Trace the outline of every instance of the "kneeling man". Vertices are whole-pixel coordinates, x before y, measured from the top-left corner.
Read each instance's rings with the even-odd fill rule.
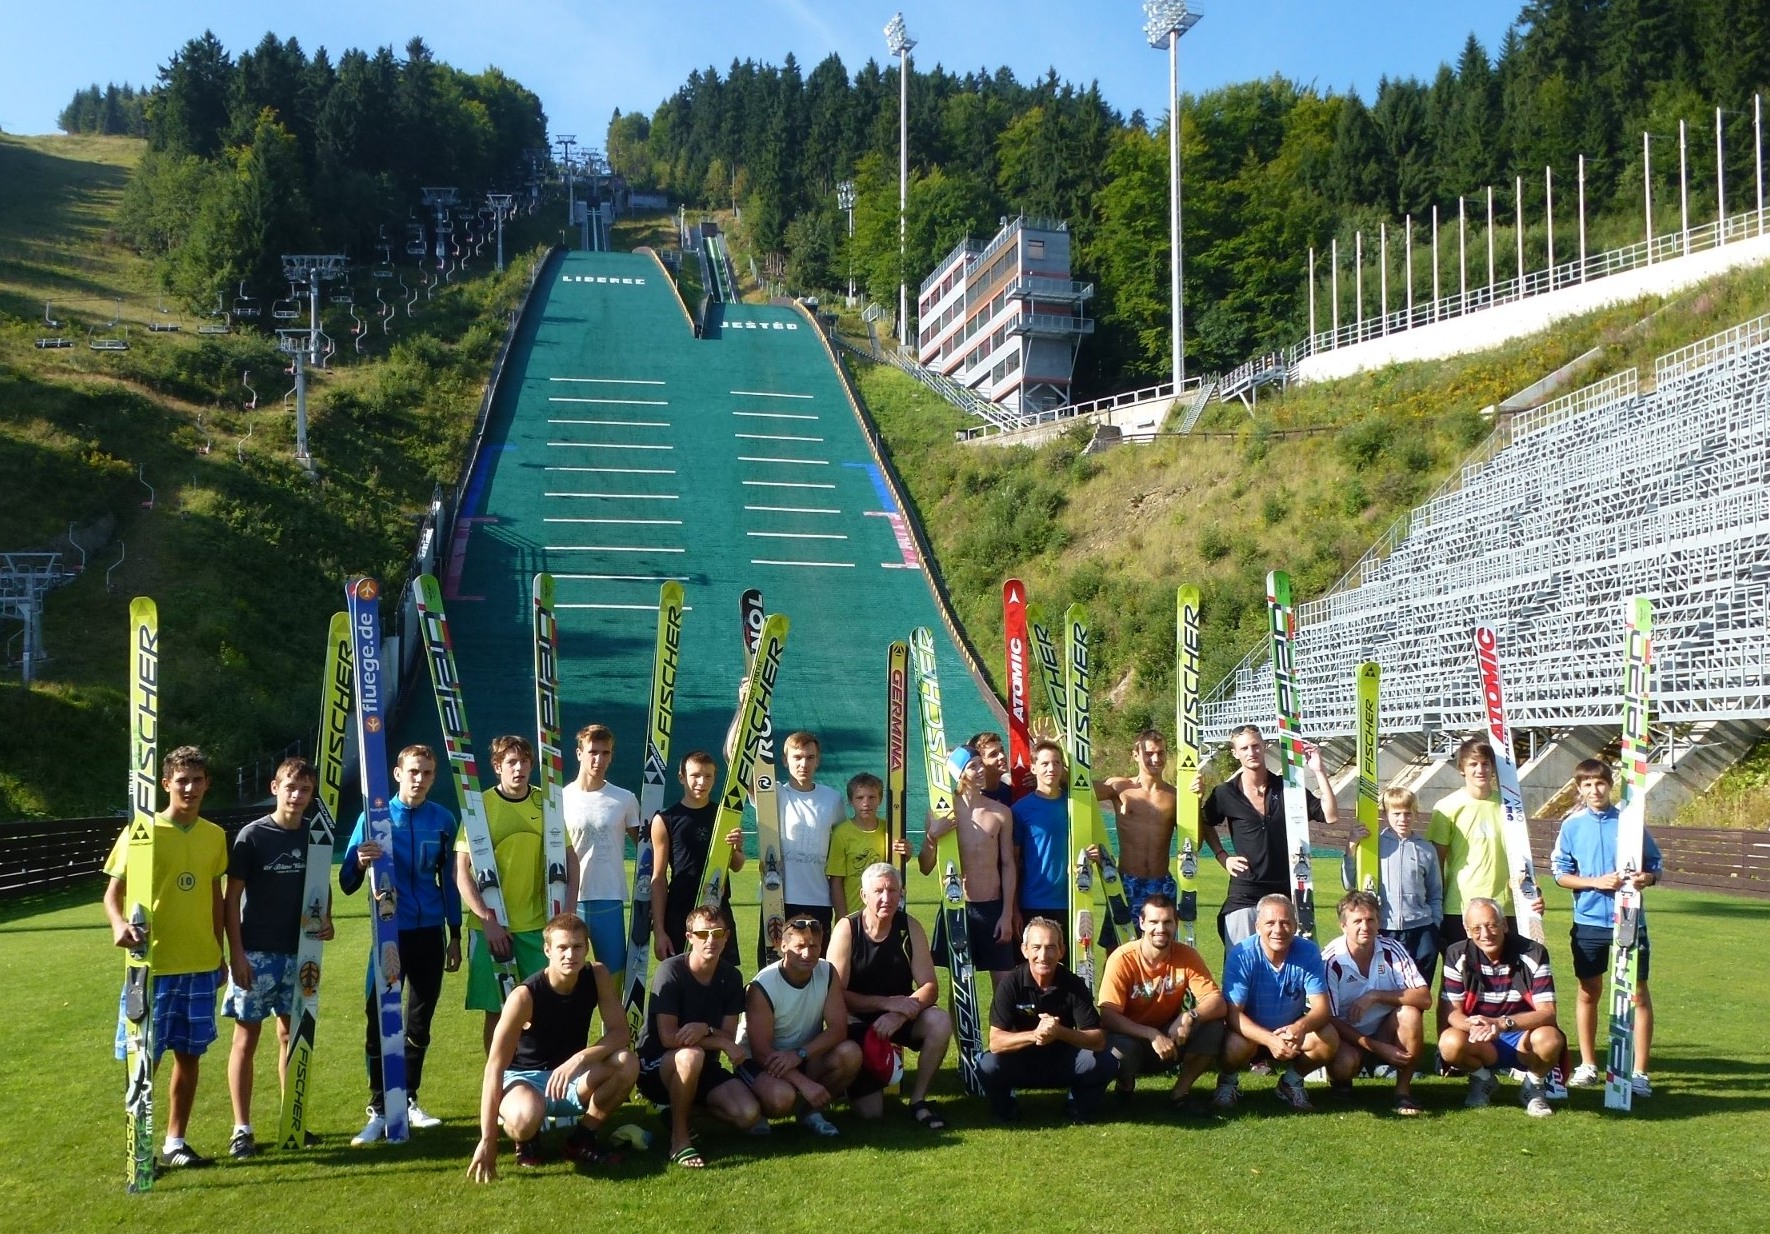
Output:
[[[995,1116],[1004,1121],[1016,1121],[1018,1113],[1015,1088],[1067,1088],[1066,1112],[1073,1123],[1091,1122],[1120,1064],[1106,1045],[1106,1036],[1087,984],[1063,965],[1063,928],[1052,920],[1036,916],[1023,928],[1022,953],[1026,961],[995,988],[990,1018],[989,1048],[978,1060],[978,1075]]]
[[[586,967],[588,936],[584,922],[573,913],[560,913],[541,930],[546,967],[516,987],[506,1001],[493,1033],[482,1084],[481,1135],[468,1170],[470,1179],[482,1183],[496,1178],[499,1121],[514,1140],[519,1166],[540,1165],[538,1138],[547,1117],[577,1119],[562,1148],[567,1158],[593,1163],[602,1159],[594,1139],[604,1120],[624,1102],[637,1080],[638,1062],[629,1047],[629,1030],[618,991],[606,966],[592,962]],[[595,1044],[588,1044],[592,1016],[600,1011],[605,1033]]]
[[[1528,1074],[1519,1098],[1531,1117],[1546,1117],[1555,1113],[1546,1098],[1544,1079],[1561,1058],[1567,1043],[1557,1024],[1555,990],[1548,951],[1540,944],[1508,931],[1506,918],[1496,900],[1486,897],[1469,900],[1461,915],[1467,937],[1446,952],[1442,997],[1448,1025],[1439,1040],[1439,1052],[1447,1065],[1470,1073],[1470,1089],[1464,1105],[1472,1109],[1488,1105],[1498,1082],[1493,1070],[1524,1069]]]
[[[745,1017],[738,1036],[752,1057],[739,1067],[739,1074],[750,1086],[767,1118],[785,1117],[798,1107],[800,1124],[821,1136],[833,1137],[839,1130],[823,1113],[833,1099],[846,1092],[861,1068],[861,1046],[849,1038],[843,990],[829,961],[821,958],[823,925],[818,918],[807,915],[788,919],[781,936],[781,959],[760,971],[747,989]]]
[[[1256,905],[1255,934],[1232,946],[1226,956],[1224,990],[1229,1005],[1221,1071],[1214,1102],[1219,1111],[1231,1109],[1240,1096],[1235,1074],[1263,1058],[1282,1068],[1277,1088],[1277,1097],[1296,1112],[1312,1110],[1300,1075],[1328,1063],[1335,1056],[1340,1040],[1331,1024],[1328,990],[1320,950],[1312,940],[1297,938],[1294,905],[1287,895],[1268,894]]]
[[[1395,1112],[1404,1117],[1416,1117],[1421,1109],[1411,1096],[1412,1078],[1424,1048],[1423,1012],[1431,1003],[1429,988],[1408,950],[1396,939],[1380,935],[1381,903],[1375,894],[1356,890],[1342,897],[1336,908],[1343,933],[1323,950],[1334,1026],[1341,1043],[1327,1070],[1336,1096],[1350,1096],[1353,1079],[1362,1067],[1386,1065],[1394,1070],[1396,1081]]]
[[[1175,940],[1177,912],[1172,896],[1156,891],[1145,898],[1139,916],[1140,938],[1115,950],[1106,962],[1100,985],[1099,1009],[1112,1051],[1119,1060],[1118,1093],[1129,1097],[1139,1073],[1179,1070],[1170,1099],[1181,1111],[1197,1079],[1219,1059],[1227,1004],[1198,951]]]

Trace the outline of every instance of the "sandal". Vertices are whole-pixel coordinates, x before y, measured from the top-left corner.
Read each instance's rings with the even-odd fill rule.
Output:
[[[1394,1111],[1398,1116],[1409,1118],[1417,1117],[1423,1112],[1421,1107],[1410,1094],[1398,1094],[1395,1100]]]
[[[908,1108],[915,1122],[924,1129],[931,1132],[945,1131],[947,1125],[937,1109],[926,1100],[917,1100],[910,1102]]]
[[[670,1158],[672,1163],[686,1169],[704,1169],[707,1163],[705,1159],[700,1153],[697,1147],[691,1142],[672,1154]]]

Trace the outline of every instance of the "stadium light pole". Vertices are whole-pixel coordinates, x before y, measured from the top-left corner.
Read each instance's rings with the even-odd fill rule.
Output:
[[[1169,59],[1169,103],[1171,303],[1173,359],[1172,376],[1175,397],[1179,397],[1185,374],[1184,349],[1182,215],[1178,56],[1179,39],[1200,20],[1202,14],[1190,9],[1185,0],[1144,0],[1145,36],[1151,47],[1167,50]]]
[[[908,173],[907,136],[908,56],[916,42],[907,32],[902,13],[898,11],[884,29],[889,50],[900,60],[900,189],[899,212],[899,288],[898,329],[900,350],[907,347],[907,271],[905,267],[907,242],[907,177]]]
[[[848,278],[847,307],[852,309],[854,305],[854,287],[852,265],[852,243],[854,231],[853,210],[856,200],[856,188],[853,180],[844,180],[838,184],[836,189],[839,208],[843,209],[847,215],[848,261]]]

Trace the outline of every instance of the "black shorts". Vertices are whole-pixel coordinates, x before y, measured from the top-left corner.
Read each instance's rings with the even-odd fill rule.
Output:
[[[694,1105],[704,1105],[711,1093],[721,1085],[736,1078],[725,1066],[723,1053],[707,1049],[694,1098]],[[663,1059],[659,1058],[642,1064],[636,1087],[646,1099],[660,1106],[669,1106],[670,1095],[665,1085],[662,1072]]]
[[[1002,900],[966,903],[967,939],[975,972],[1005,971],[1016,966],[1019,960],[1012,946],[995,941],[995,931],[1002,912]],[[941,967],[949,967],[946,937],[945,912],[937,912],[935,930],[932,946],[934,963]]]
[[[1609,972],[1613,931],[1611,927],[1576,924],[1570,930],[1574,972],[1577,979],[1584,980],[1603,975]],[[1636,979],[1640,982],[1648,981],[1650,971],[1650,944],[1643,929],[1639,941]]]
[[[852,1098],[882,1091],[886,1086],[862,1067],[848,1090],[848,1096]],[[906,1049],[917,1049],[912,1034],[915,1023],[913,1019],[905,1024],[889,1039],[893,1044]],[[851,1022],[848,1027],[848,1037],[858,1045],[862,1043],[866,1035],[872,1031],[872,1024],[876,1016],[863,1021]]]

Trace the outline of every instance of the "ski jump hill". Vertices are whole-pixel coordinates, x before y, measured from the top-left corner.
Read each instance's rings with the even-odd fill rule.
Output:
[[[1459,781],[1446,756],[1459,738],[1483,727],[1471,632],[1477,623],[1495,626],[1527,807],[1536,814],[1562,793],[1577,762],[1616,744],[1621,714],[1625,597],[1644,594],[1654,602],[1653,741],[1647,796],[1650,818],[1661,818],[1707,787],[1763,733],[1770,711],[1770,320],[1767,315],[1659,358],[1650,377],[1631,369],[1501,421],[1486,445],[1431,499],[1398,522],[1329,595],[1298,607],[1298,647],[1303,731],[1328,746],[1330,769],[1352,756],[1355,666],[1369,659],[1382,664],[1381,730],[1385,747],[1378,778],[1413,786],[1427,805]],[[1205,739],[1220,744],[1235,723],[1269,720],[1273,696],[1271,665],[1260,647],[1203,702]],[[1335,780],[1344,796],[1356,773]]]
[[[886,646],[923,624],[935,632],[948,744],[1000,723],[946,627],[908,528],[819,331],[801,312],[781,307],[721,304],[698,339],[666,272],[649,254],[572,252],[548,264],[531,296],[445,558],[438,564],[483,783],[493,782],[487,750],[498,733],[535,734],[530,581],[541,570],[556,576],[566,775],[575,775],[572,733],[588,722],[609,725],[618,743],[611,780],[638,792],[655,640],[659,586],[670,578],[684,584],[685,605],[667,800],[676,799],[675,767],[697,747],[719,756],[744,669],[738,598],[750,586],[792,623],[772,713],[777,739],[802,728],[819,734],[824,757],[818,781],[841,788],[860,770],[885,776]],[[437,741],[439,729],[421,665],[402,713],[405,739]],[[919,833],[927,802],[917,725],[912,713],[909,756],[911,832]]]

